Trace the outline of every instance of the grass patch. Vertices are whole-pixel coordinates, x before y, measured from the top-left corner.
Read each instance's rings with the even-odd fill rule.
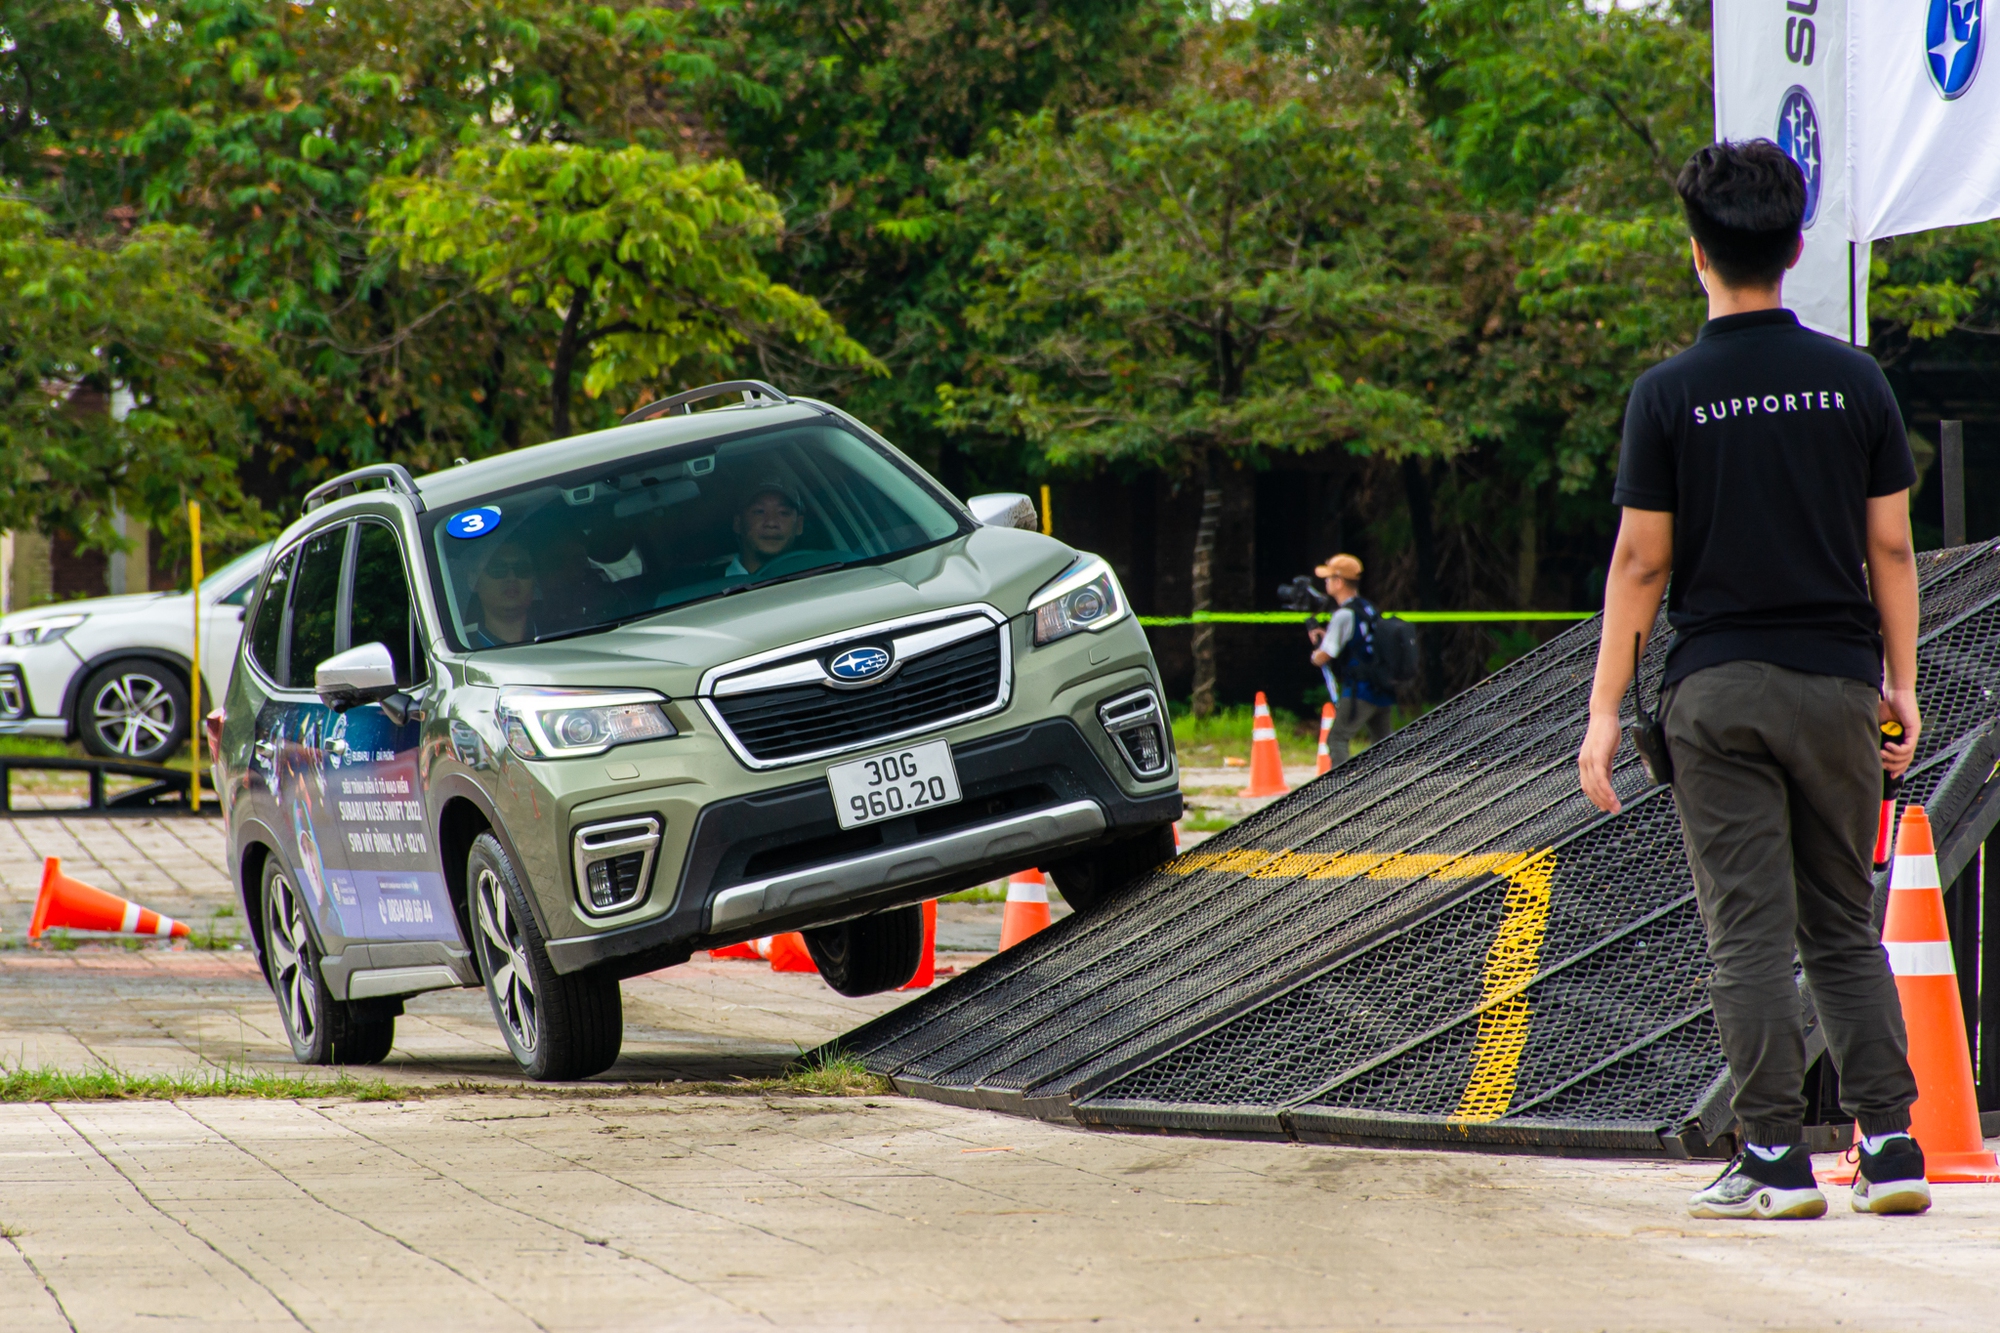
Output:
[[[132,1075],[111,1067],[79,1072],[45,1066],[32,1069],[10,1068],[0,1072],[0,1102],[22,1103],[88,1101],[168,1100],[214,1097],[277,1099],[339,1097],[357,1101],[400,1100],[418,1090],[394,1085],[380,1079],[363,1079],[344,1073],[324,1077],[259,1073],[231,1068],[200,1069],[165,1075]]]
[[[1007,895],[1007,889],[1005,883],[994,885],[983,885],[944,896],[938,901],[956,903],[988,903],[1005,902]]]
[[[10,755],[30,757],[85,757],[80,744],[72,744],[55,738],[12,735],[0,736],[0,755]]]
[[[844,1051],[832,1052],[822,1048],[805,1054],[787,1070],[779,1084],[784,1090],[818,1095],[847,1096],[883,1095],[894,1091],[890,1080],[871,1074],[856,1056]]]
[[[1191,808],[1191,812],[1179,822],[1183,832],[1197,832],[1210,833],[1224,831],[1235,826],[1238,820],[1215,812]]]
[[[1220,765],[1224,758],[1249,759],[1254,713],[1253,706],[1240,704],[1221,709],[1205,718],[1195,718],[1186,705],[1177,703],[1170,707],[1176,750],[1183,766],[1211,767]],[[1309,722],[1285,708],[1273,708],[1272,715],[1281,753],[1287,764],[1312,764],[1317,748],[1317,718]]]

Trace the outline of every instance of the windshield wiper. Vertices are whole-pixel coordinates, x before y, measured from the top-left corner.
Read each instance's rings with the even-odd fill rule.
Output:
[[[536,645],[607,631],[656,615],[669,608],[653,608],[603,622],[570,630],[539,634],[526,642],[531,645]]]
[[[725,597],[752,590],[776,586],[800,579],[876,561],[882,557],[868,556],[830,563],[759,581],[746,582],[723,589],[717,596]]]

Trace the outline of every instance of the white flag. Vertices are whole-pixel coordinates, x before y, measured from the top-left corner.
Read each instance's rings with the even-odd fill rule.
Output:
[[[1869,239],[1984,221],[2000,216],[2000,70],[1984,70],[1981,59],[1987,39],[1983,0],[1878,0],[1851,5],[1848,56],[1853,194],[1852,236]]]
[[[1867,343],[1867,245],[1850,246],[1847,159],[1850,100],[1845,61],[1847,0],[1713,0],[1716,138],[1734,141],[1771,139],[1799,165],[1807,184],[1804,254],[1784,282],[1783,301],[1806,326],[1847,341]]]

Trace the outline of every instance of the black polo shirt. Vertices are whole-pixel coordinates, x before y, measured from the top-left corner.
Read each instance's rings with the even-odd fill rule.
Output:
[[[1692,348],[1642,374],[1628,399],[1614,504],[1674,514],[1674,563],[1667,604],[1675,634],[1662,686],[1700,669],[1735,660],[1764,661],[1805,672],[1848,677],[1881,686],[1880,620],[1869,598],[1865,568],[1867,499],[1907,489],[1917,480],[1899,411],[1877,362],[1859,349],[1802,328],[1790,310],[1775,309],[1707,321]]]

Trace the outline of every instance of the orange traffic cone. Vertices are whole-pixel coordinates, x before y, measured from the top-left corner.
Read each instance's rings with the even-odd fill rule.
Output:
[[[166,937],[188,937],[188,926],[123,898],[75,880],[62,873],[58,857],[47,857],[40,892],[29,930],[29,939],[39,939],[50,928],[64,928]]]
[[[1927,1179],[1933,1183],[2000,1182],[2000,1158],[1984,1149],[1962,1007],[1931,829],[1922,805],[1906,807],[1897,839],[1888,910],[1883,935],[1908,1031],[1908,1057],[1920,1094],[1911,1111],[1911,1134],[1924,1151]],[[1853,1167],[1844,1162],[1841,1169],[1827,1178],[1843,1184],[1852,1179]]]
[[[918,968],[909,981],[897,989],[904,991],[927,988],[932,985],[938,972],[935,961],[937,905],[935,900],[926,900],[923,905],[924,936]]]
[[[1032,869],[1016,873],[1009,879],[998,950],[1004,951],[1050,925],[1051,920],[1046,877],[1038,870]]]
[[[1331,770],[1333,763],[1329,747],[1329,737],[1336,715],[1335,705],[1330,702],[1323,705],[1321,717],[1316,759],[1316,775],[1323,775]]]
[[[758,952],[754,942],[745,941],[709,951],[710,960],[732,959],[757,960],[762,956]]]
[[[773,972],[818,973],[800,932],[787,932],[769,938],[768,950],[759,950],[770,960]]]
[[[1282,760],[1269,707],[1264,693],[1260,691],[1255,696],[1249,787],[1238,793],[1243,797],[1260,797],[1281,795],[1289,791],[1284,778]]]

